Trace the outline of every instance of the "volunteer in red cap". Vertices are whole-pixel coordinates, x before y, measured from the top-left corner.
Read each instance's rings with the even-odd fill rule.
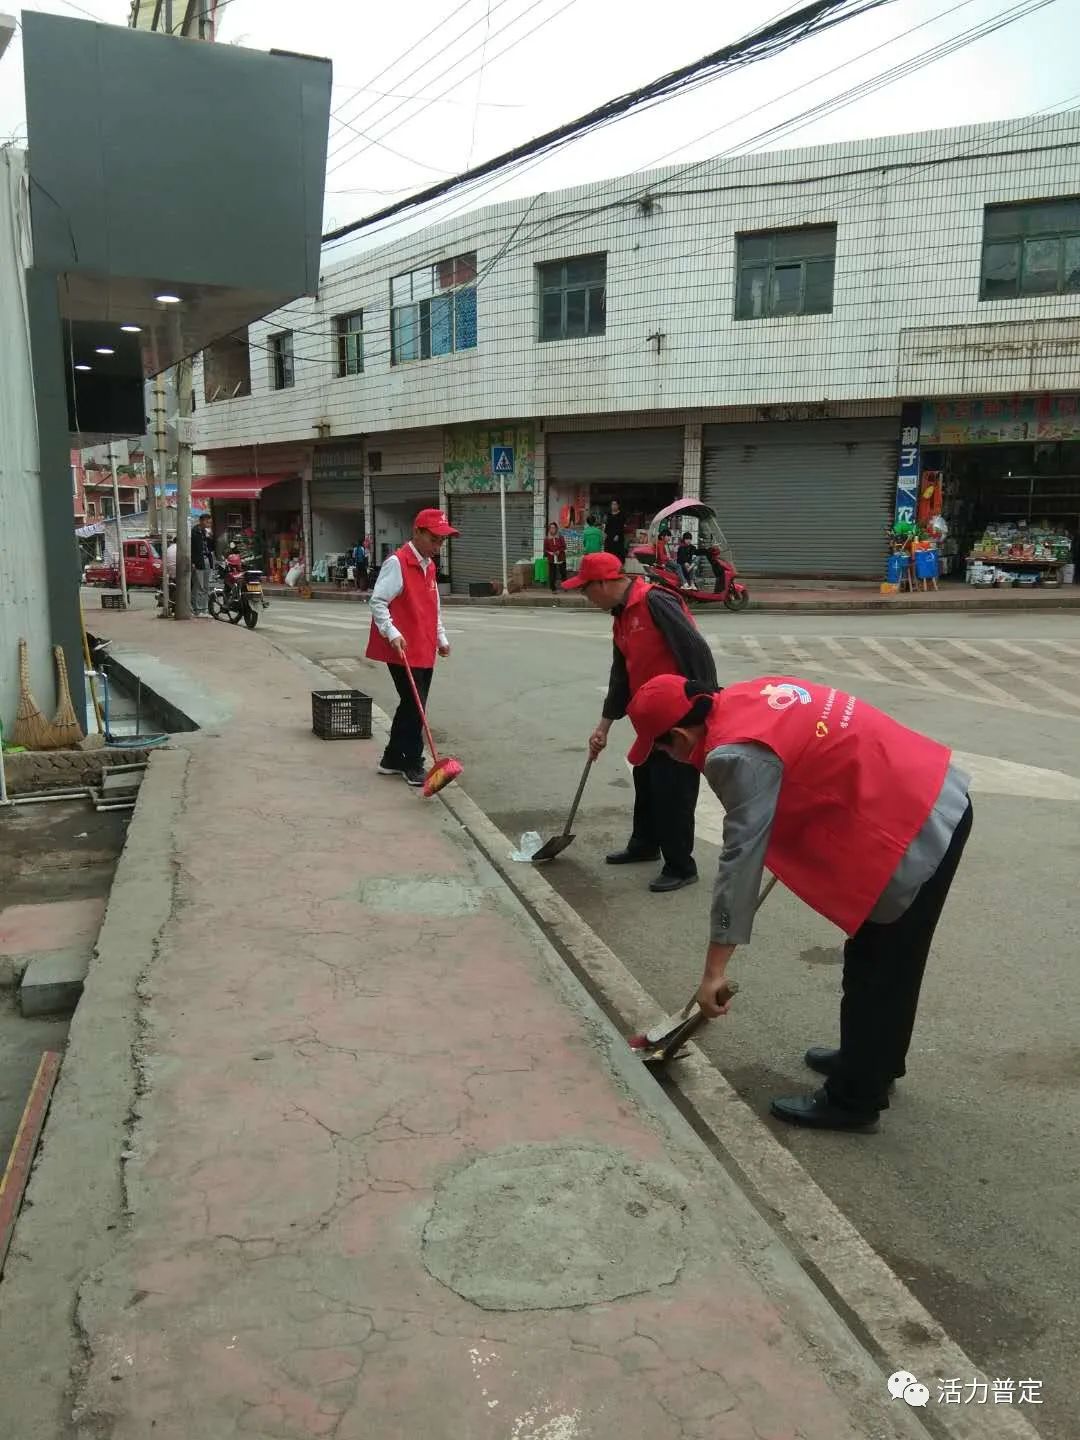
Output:
[[[442,510],[432,508],[421,510],[415,519],[413,537],[382,563],[370,598],[371,626],[366,658],[387,663],[400,700],[392,722],[389,740],[378,768],[380,775],[401,776],[412,786],[422,786],[425,778],[422,723],[402,661],[407,656],[421,699],[426,706],[437,655],[448,656],[451,650],[442,622],[438,586],[438,558],[446,538],[458,535]]]
[[[827,1079],[814,1095],[775,1099],[771,1113],[788,1122],[828,1129],[876,1129],[880,1110],[888,1107],[891,1084],[904,1074],[922,979],[933,936],[971,829],[973,816],[968,779],[953,763],[950,750],[845,692],[788,677],[762,677],[710,693],[669,675],[645,683],[628,707],[638,738],[629,756],[638,765],[656,750],[703,774],[725,808],[724,841],[712,904],[710,939],[698,1001],[710,1017],[727,1012],[716,998],[736,945],[749,942],[756,900],[765,866],[806,903],[846,934],[839,1048],[811,1047],[804,1060]]]
[[[716,676],[712,653],[679,596],[665,587],[627,576],[619,557],[609,553],[585,554],[577,575],[563,583],[563,589],[582,589],[590,603],[613,614],[613,660],[601,719],[587,742],[594,761],[605,747],[612,723],[626,714],[631,697],[653,676],[668,674],[715,688]],[[698,879],[694,856],[694,820],[700,780],[697,772],[673,763],[665,754],[647,754],[634,770],[635,801],[632,833],[627,846],[606,856],[607,864],[620,865],[654,861],[662,854],[664,867],[648,888],[657,894],[676,891]]]

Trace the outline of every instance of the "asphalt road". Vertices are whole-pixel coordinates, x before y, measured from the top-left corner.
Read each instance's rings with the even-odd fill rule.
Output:
[[[1044,1405],[1027,1416],[1054,1440],[1080,1434],[1076,1357],[1080,1352],[1080,1035],[1080,938],[1075,897],[1080,831],[1080,625],[1070,614],[964,614],[896,616],[710,615],[702,621],[725,681],[776,670],[846,687],[962,751],[975,777],[976,826],[929,964],[907,1077],[877,1137],[800,1133],[766,1118],[769,1097],[814,1087],[800,1059],[807,1044],[835,1041],[841,958],[838,933],[786,892],[777,891],[762,912],[752,946],[735,960],[742,990],[731,1018],[708,1028],[702,1044],[727,1077],[957,1340],[992,1377],[1041,1380]],[[531,828],[546,836],[559,830],[583,763],[585,738],[598,718],[610,650],[605,617],[539,609],[534,611],[448,610],[453,655],[438,673],[431,700],[436,734],[465,763],[465,787],[509,837]],[[632,790],[623,757],[631,732],[620,725],[586,792],[575,845],[545,873],[666,1008],[681,1005],[698,981],[722,815],[711,796],[700,807],[698,857],[705,883],[673,896],[652,897],[645,888],[651,869],[614,870],[602,864],[603,852],[627,839]],[[318,660],[389,708],[394,695],[385,673],[362,661],[367,612],[342,605],[277,603],[259,629]]]

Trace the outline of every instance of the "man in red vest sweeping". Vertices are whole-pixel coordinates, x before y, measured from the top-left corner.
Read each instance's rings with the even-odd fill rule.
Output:
[[[638,738],[629,756],[638,765],[658,751],[703,774],[725,808],[724,844],[713,896],[710,939],[697,1003],[711,1018],[727,1012],[731,999],[717,999],[736,945],[749,942],[757,894],[765,866],[807,904],[846,934],[839,1048],[811,1047],[805,1062],[827,1078],[815,1095],[775,1099],[771,1113],[792,1123],[827,1129],[874,1129],[895,1080],[904,1075],[923,973],[935,930],[973,823],[968,778],[953,764],[950,750],[842,691],[786,677],[764,677],[710,692],[667,674],[646,682],[628,706]]]
[[[679,596],[663,587],[627,576],[617,555],[607,553],[584,555],[577,575],[564,582],[563,589],[581,588],[589,602],[613,615],[613,660],[601,719],[588,742],[594,761],[605,747],[612,722],[626,714],[629,702],[645,682],[656,675],[673,675],[714,688],[717,682],[712,653]],[[647,753],[634,769],[635,802],[632,835],[626,847],[605,857],[609,865],[621,865],[652,861],[663,855],[663,869],[648,887],[655,893],[673,892],[697,880],[697,868],[693,857],[695,812],[699,787],[699,773],[674,763],[667,755]]]
[[[407,657],[423,704],[426,706],[437,655],[448,656],[451,649],[442,623],[437,578],[437,559],[447,538],[459,534],[441,510],[428,508],[416,515],[412,539],[383,562],[370,598],[371,625],[366,657],[387,664],[399,697],[387,746],[377,770],[381,775],[402,776],[411,786],[424,786],[422,723],[402,661]]]

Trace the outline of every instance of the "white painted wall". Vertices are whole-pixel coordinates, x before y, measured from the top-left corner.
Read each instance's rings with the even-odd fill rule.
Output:
[[[323,421],[334,436],[516,417],[542,417],[555,429],[580,416],[693,411],[806,403],[883,402],[905,395],[981,394],[1046,387],[1077,388],[1080,362],[1080,302],[1077,295],[988,302],[979,301],[983,208],[987,203],[1080,194],[1080,116],[1061,115],[705,162],[488,207],[336,264],[328,253],[317,301],[298,301],[252,329],[252,396],[199,408],[199,443],[202,447],[308,440]],[[754,321],[734,320],[735,238],[738,232],[827,222],[838,225],[834,310],[830,315]],[[474,350],[405,365],[389,365],[390,277],[420,265],[475,249],[479,258],[478,345]],[[595,251],[608,253],[606,335],[568,342],[537,342],[536,264]],[[332,317],[359,309],[365,314],[365,373],[337,378]],[[297,382],[290,391],[271,390],[268,337],[293,328]],[[647,191],[656,202],[646,214],[637,200]],[[659,354],[647,338],[659,330],[664,335]]]
[[[26,638],[30,650],[32,692],[40,708],[51,718],[56,702],[46,572],[45,543],[41,508],[39,454],[24,273],[31,260],[29,203],[24,151],[0,148],[0,354],[3,358],[3,374],[0,383],[0,713],[6,738],[11,739],[19,695],[18,639]]]

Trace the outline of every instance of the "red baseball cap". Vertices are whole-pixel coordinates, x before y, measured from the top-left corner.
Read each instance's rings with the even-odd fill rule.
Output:
[[[457,536],[461,533],[451,526],[444,511],[436,508],[426,508],[418,513],[414,522],[414,528],[425,530],[437,537],[445,538]]]
[[[619,578],[623,573],[623,564],[616,555],[605,552],[598,552],[584,555],[577,574],[564,581],[561,588],[565,590],[577,589],[591,583]]]
[[[652,678],[642,685],[629,703],[627,714],[638,736],[628,754],[628,759],[634,767],[643,764],[651,753],[658,737],[665,734],[680,722],[693,706],[696,696],[687,694],[687,680],[681,675],[663,674]]]

